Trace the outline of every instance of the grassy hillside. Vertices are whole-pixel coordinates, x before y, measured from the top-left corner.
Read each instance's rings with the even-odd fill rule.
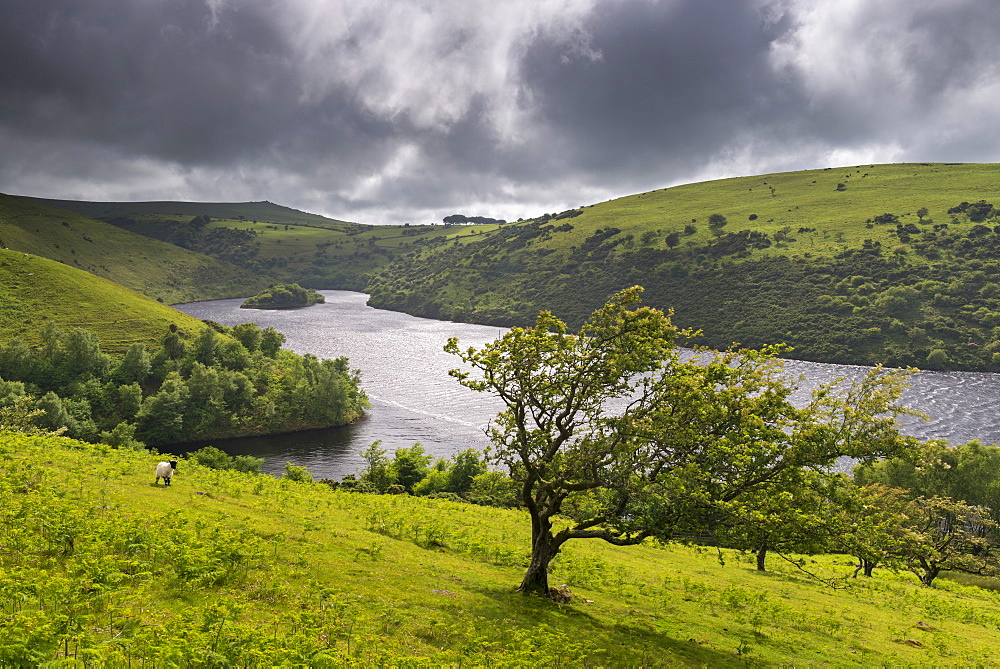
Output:
[[[59,200],[27,197],[26,199],[44,205],[73,211],[90,218],[105,220],[122,217],[141,217],[145,216],[187,218],[202,215],[225,219],[305,224],[339,230],[346,230],[356,228],[355,224],[297,210],[268,202],[214,203],[167,201],[133,202],[97,202],[70,200]]]
[[[259,249],[256,259],[261,271],[267,272],[286,282],[296,282],[308,288],[365,290],[371,277],[399,256],[415,249],[437,246],[494,230],[497,226],[483,225],[363,226],[350,231],[342,232],[302,225],[222,220],[212,222],[207,229],[222,227],[252,230]]]
[[[99,334],[105,351],[121,353],[134,342],[147,343],[159,340],[172,323],[190,333],[200,332],[204,326],[199,320],[159,302],[113,282],[65,264],[17,251],[0,250],[0,343],[18,336],[31,345],[37,345],[45,325],[50,322],[64,328],[82,327]]]
[[[373,274],[404,252],[496,230],[496,225],[432,225],[376,226],[342,222],[266,203],[227,204],[170,202],[123,203],[102,203],[36,200],[61,204],[72,210],[82,212],[126,230],[202,253],[239,266],[272,282],[294,282],[310,288],[364,290]]]
[[[897,164],[828,169],[728,179],[658,190],[509,225],[487,234],[404,254],[371,282],[372,305],[431,316],[500,324],[527,323],[543,307],[577,325],[613,291],[635,284],[644,285],[648,304],[674,310],[677,324],[704,331],[698,342],[720,348],[736,341],[751,346],[784,341],[795,347],[792,356],[813,360],[866,364],[915,365],[926,368],[1000,371],[1000,293],[995,280],[1000,271],[1000,220],[991,204],[948,213],[961,203],[1000,202],[997,165]]]
[[[168,303],[249,295],[265,287],[268,282],[239,267],[161,242],[155,241],[72,212],[42,205],[24,198],[0,194],[0,247],[48,258],[111,280]]]
[[[595,541],[572,543],[556,565],[552,581],[568,584],[576,597],[565,605],[513,593],[522,573],[530,531],[524,514],[431,499],[336,492],[323,485],[206,469],[182,459],[170,487],[153,485],[155,463],[163,457],[76,442],[0,433],[0,665],[31,666],[70,658],[89,666],[160,665],[205,666],[406,666],[449,665],[530,666],[988,665],[1000,659],[1000,595],[947,580],[934,590],[913,585],[914,577],[877,572],[875,578],[853,580],[843,557],[806,558],[804,567],[832,581],[834,588],[775,558],[766,574],[754,571],[751,558],[729,551],[702,551],[681,546],[617,548]]]

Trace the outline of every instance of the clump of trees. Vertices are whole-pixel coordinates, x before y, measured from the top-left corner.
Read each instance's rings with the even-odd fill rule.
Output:
[[[460,214],[453,214],[443,218],[443,222],[446,224],[462,224],[466,223],[473,224],[505,224],[506,220],[479,216],[468,216]]]
[[[325,303],[325,297],[321,294],[314,290],[302,287],[296,283],[284,283],[274,285],[243,301],[240,308],[273,309],[280,309],[304,307],[319,303]]]
[[[285,337],[271,328],[261,329],[250,322],[230,328],[212,322],[197,335],[189,337],[173,326],[162,337],[159,348],[153,351],[136,342],[120,358],[103,353],[97,335],[81,328],[63,330],[51,325],[44,331],[40,348],[33,349],[17,338],[0,349],[0,407],[28,406],[41,412],[31,419],[42,430],[64,430],[67,435],[92,442],[101,441],[117,447],[140,447],[253,434],[284,432],[346,424],[360,417],[369,404],[356,371],[350,370],[347,358],[322,359],[281,349]]]
[[[928,586],[941,572],[946,570],[993,576],[1000,575],[1000,548],[997,531],[1000,520],[1000,446],[986,446],[976,440],[955,447],[938,440],[932,440],[906,456],[860,465],[854,470],[854,481],[863,488],[885,490],[884,497],[891,496],[898,512],[885,523],[888,534],[896,538],[895,548],[870,562],[913,571]]]
[[[954,207],[948,209],[946,213],[953,214],[966,214],[970,222],[980,223],[989,218],[997,217],[998,213],[994,208],[992,204],[988,203],[983,199],[975,203],[971,203],[964,201]]]
[[[432,458],[419,443],[407,448],[397,449],[391,459],[381,446],[381,442],[377,441],[360,453],[366,463],[359,476],[349,475],[339,482],[329,481],[332,486],[355,492],[382,494],[400,494],[407,493],[420,496],[440,497],[492,506],[517,506],[513,480],[497,472],[488,471],[486,460],[474,449],[466,449],[449,458]]]
[[[681,360],[676,341],[692,334],[676,328],[662,311],[638,306],[640,287],[618,292],[574,334],[549,312],[540,312],[535,327],[515,329],[481,349],[460,349],[454,338],[445,347],[475,371],[453,370],[452,375],[468,388],[497,395],[506,407],[491,424],[492,461],[504,467],[520,489],[520,500],[532,525],[531,559],[519,590],[549,596],[548,567],[568,540],[594,538],[625,547],[653,537],[666,541],[679,534],[713,530],[724,519],[756,510],[772,514],[784,497],[810,488],[810,471],[831,466],[838,457],[851,456],[864,462],[901,453],[913,445],[896,428],[895,417],[909,411],[899,404],[905,373],[876,369],[856,383],[819,387],[804,408],[794,407],[789,398],[796,387],[781,372],[776,348],[706,353],[696,360]]]

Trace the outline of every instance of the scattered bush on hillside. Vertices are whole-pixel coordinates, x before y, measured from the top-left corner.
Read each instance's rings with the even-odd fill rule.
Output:
[[[991,204],[983,200],[973,203],[963,202],[947,210],[948,214],[966,214],[970,222],[980,223],[984,221],[988,218],[996,217],[998,213]]]
[[[728,222],[725,216],[718,213],[714,213],[709,216],[708,221],[709,227],[714,230],[725,226]]]
[[[232,456],[217,448],[208,446],[188,454],[189,460],[213,469],[224,470],[233,470],[248,473],[259,474],[264,459],[246,455]]]
[[[468,449],[458,452],[451,459],[440,458],[431,465],[432,456],[426,454],[419,442],[408,448],[397,449],[392,460],[388,457],[386,451],[380,447],[380,441],[376,441],[359,454],[367,462],[358,476],[347,474],[340,483],[340,487],[358,492],[389,494],[395,485],[399,487],[399,491],[421,496],[447,496],[488,505],[509,506],[510,497],[495,490],[497,481],[490,481],[490,487],[482,476],[496,472],[488,472],[482,454],[474,449]]]
[[[874,223],[882,225],[894,225],[900,222],[897,215],[890,213],[884,213],[876,216],[872,219]]]

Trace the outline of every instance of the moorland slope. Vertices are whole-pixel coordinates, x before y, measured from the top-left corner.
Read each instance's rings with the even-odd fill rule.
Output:
[[[204,324],[197,319],[119,284],[66,264],[18,251],[0,249],[0,344],[19,337],[31,346],[37,346],[47,325],[52,324],[64,329],[79,327],[92,331],[100,337],[106,351],[122,354],[132,343],[157,344],[172,324],[192,336],[204,329]]]
[[[924,368],[1000,371],[1000,300],[1000,211],[992,206],[998,195],[998,165],[894,163],[735,178],[663,189],[505,225],[494,231],[404,253],[374,278],[368,288],[373,306],[440,318],[506,325],[530,323],[539,309],[548,309],[576,326],[614,291],[636,284],[646,287],[646,303],[673,311],[676,324],[703,331],[693,342],[723,349],[736,342],[755,347],[782,341],[794,347],[792,357],[829,362],[918,366]]]
[[[147,238],[73,212],[36,203],[26,198],[0,194],[0,247],[48,258],[108,279],[168,303],[245,296],[266,287],[267,282],[244,268],[173,245]]]
[[[365,226],[297,210],[265,201],[257,202],[229,203],[172,201],[121,202],[102,202],[25,197],[25,199],[44,205],[76,212],[86,217],[105,221],[125,217],[172,217],[183,219],[203,215],[223,219],[303,224],[338,230],[350,230]]]
[[[236,203],[150,202],[96,202],[30,199],[35,202],[62,207],[147,237],[183,247],[241,267],[256,275],[268,277],[269,282],[299,283],[307,288],[365,290],[372,276],[401,254],[426,245],[435,245],[497,229],[495,224],[445,225],[365,225],[340,221],[283,207],[266,202]]]

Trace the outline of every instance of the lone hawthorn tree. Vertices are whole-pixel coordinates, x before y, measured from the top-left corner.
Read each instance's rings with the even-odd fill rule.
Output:
[[[521,502],[532,520],[531,559],[519,591],[549,596],[548,565],[569,539],[598,538],[616,545],[634,545],[651,536],[666,540],[678,531],[709,527],[736,498],[796,478],[788,473],[807,467],[822,468],[844,455],[864,460],[900,453],[909,443],[897,431],[894,416],[908,411],[898,404],[906,374],[876,370],[840,392],[832,385],[818,388],[805,408],[796,408],[788,399],[795,388],[781,372],[777,348],[710,353],[701,350],[698,360],[683,360],[675,340],[692,335],[675,327],[662,311],[638,305],[642,289],[637,286],[617,293],[574,334],[548,311],[539,313],[535,327],[516,328],[482,348],[461,350],[455,337],[444,347],[473,369],[450,371],[465,387],[498,395],[506,405],[489,426],[492,461],[505,466],[520,487]]]

